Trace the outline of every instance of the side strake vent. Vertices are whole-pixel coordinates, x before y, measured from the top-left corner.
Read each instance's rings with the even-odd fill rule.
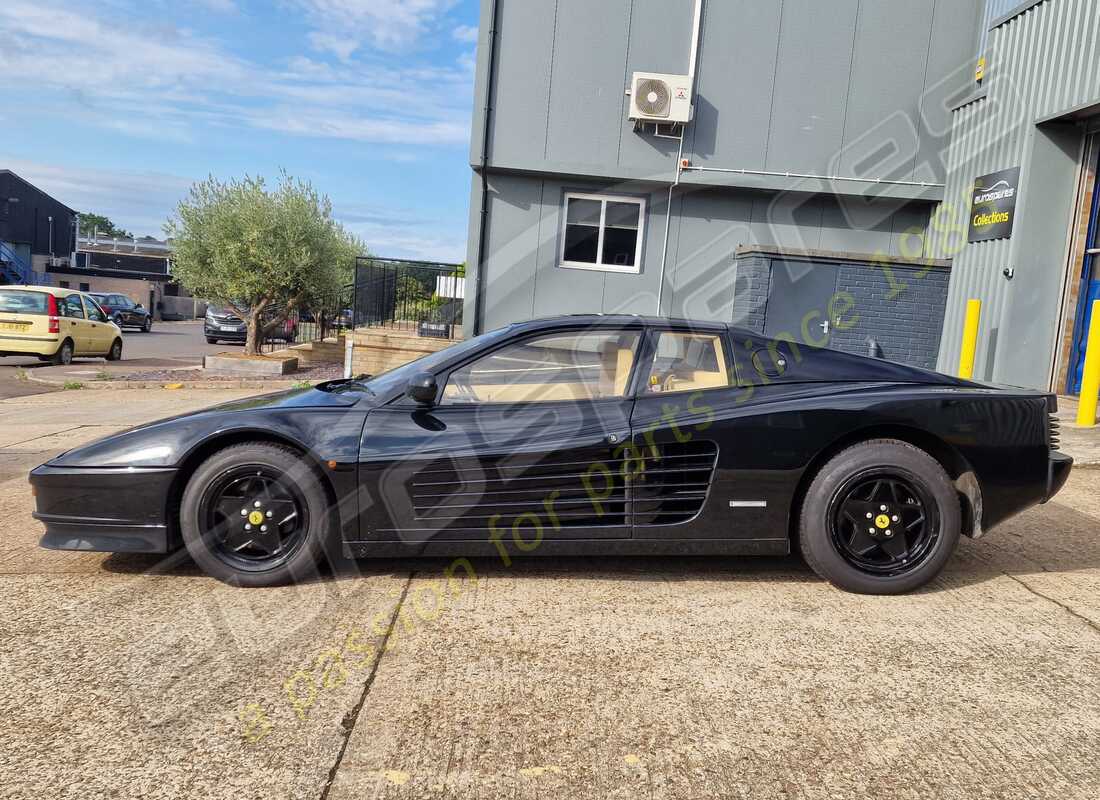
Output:
[[[529,528],[540,526],[549,534],[556,529],[630,525],[663,525],[687,521],[698,514],[709,490],[717,457],[717,446],[711,442],[689,442],[618,448],[613,456],[608,448],[572,450],[556,454],[524,454],[478,458],[437,459],[425,464],[413,477],[409,486],[417,522],[451,530],[511,529],[513,525]]]
[[[717,458],[717,447],[713,442],[693,441],[685,443],[667,443],[654,446],[645,445],[630,466],[631,507],[634,525],[664,525],[685,522],[693,518],[701,511],[712,481]]]
[[[1052,413],[1048,413],[1048,441],[1050,450],[1058,450],[1060,445],[1060,424],[1058,418]]]

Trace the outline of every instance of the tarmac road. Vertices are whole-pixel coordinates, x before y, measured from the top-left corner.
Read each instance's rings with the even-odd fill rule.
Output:
[[[247,591],[216,584],[183,559],[43,552],[24,471],[60,450],[133,424],[248,394],[229,391],[66,392],[0,402],[0,718],[0,797],[443,798],[726,798],[1096,798],[1100,789],[1100,470],[1077,470],[1056,501],[1012,520],[979,542],[965,541],[941,578],[920,594],[885,599],[844,594],[817,579],[798,559],[533,559],[506,565],[487,558],[445,580],[446,561],[379,561],[347,566],[333,579],[296,587]]]
[[[240,348],[237,344],[223,343],[212,345],[206,343],[203,333],[203,323],[199,321],[155,323],[152,331],[147,334],[128,329],[123,330],[123,360],[119,362],[108,362],[101,358],[76,360],[67,367],[53,367],[34,358],[0,358],[0,399],[38,394],[51,391],[51,387],[23,379],[27,376],[50,377],[64,381],[86,382],[102,371],[119,372],[190,367],[200,365],[204,355]]]

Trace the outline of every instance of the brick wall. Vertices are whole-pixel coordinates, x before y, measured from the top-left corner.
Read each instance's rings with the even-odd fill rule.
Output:
[[[831,258],[822,259],[818,268],[833,270],[836,277],[835,292],[851,295],[852,308],[843,316],[843,322],[855,324],[842,330],[834,327],[828,347],[860,355],[869,354],[869,338],[877,341],[886,359],[925,368],[935,369],[946,305],[950,269],[942,265],[929,266],[900,262],[881,262]],[[735,259],[733,315],[733,324],[761,333],[765,330],[771,286],[772,255],[750,254]]]
[[[454,341],[391,332],[381,329],[366,328],[354,331],[352,335],[353,341],[352,370],[353,374],[375,375],[450,346]]]
[[[857,323],[847,330],[834,330],[829,347],[847,352],[866,354],[868,350],[868,339],[872,337],[878,342],[886,359],[929,369],[935,369],[947,298],[950,270],[942,268],[923,269],[890,264],[889,275],[883,266],[863,264],[842,265],[838,271],[837,292],[846,291],[852,295],[855,304],[845,318]]]
[[[764,329],[766,308],[769,293],[771,274],[770,259],[762,256],[753,256],[735,259],[733,314],[732,324],[762,333]]]

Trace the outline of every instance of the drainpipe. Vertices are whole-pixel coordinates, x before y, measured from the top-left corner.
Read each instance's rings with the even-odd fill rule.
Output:
[[[666,218],[659,275],[657,306],[656,313],[661,316],[667,263],[667,255],[674,191],[680,182],[683,166],[684,137],[686,130],[682,127],[675,168],[675,177],[669,188],[666,209]],[[688,69],[692,96],[692,106],[694,106],[695,86],[702,20],[703,0],[695,0],[694,9],[693,30]]]
[[[482,334],[484,297],[483,286],[483,278],[486,262],[486,256],[489,192],[487,172],[489,160],[489,145],[496,64],[496,32],[498,21],[499,0],[491,0],[490,27],[488,33],[488,60],[484,111],[483,134],[480,163],[481,191],[481,204],[478,235],[477,256],[474,279],[474,305],[473,336]]]

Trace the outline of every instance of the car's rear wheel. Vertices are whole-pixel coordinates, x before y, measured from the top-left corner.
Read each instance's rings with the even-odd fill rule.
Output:
[[[106,360],[111,361],[118,361],[122,359],[123,341],[117,337],[112,344],[111,348],[106,356]]]
[[[52,358],[51,361],[54,365],[69,365],[72,361],[74,353],[74,346],[72,340],[66,339]]]
[[[335,538],[334,518],[328,496],[313,468],[299,453],[285,446],[256,442],[231,446],[212,455],[192,475],[181,498],[180,521],[183,539],[192,558],[211,576],[234,585],[250,587],[272,586],[312,579],[317,575],[318,564]]]
[[[961,530],[961,507],[955,487],[941,465],[926,452],[901,441],[884,439],[864,442],[842,451],[823,466],[812,481],[803,504],[800,521],[800,548],[807,562],[817,574],[844,590],[869,594],[897,594],[920,588],[938,575],[955,549]]]

